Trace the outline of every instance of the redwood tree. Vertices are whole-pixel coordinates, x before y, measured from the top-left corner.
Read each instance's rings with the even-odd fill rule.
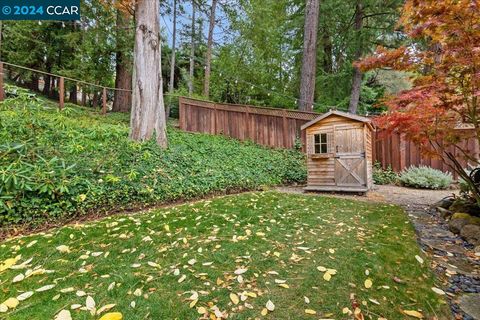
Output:
[[[115,91],[112,110],[118,112],[130,112],[132,103],[132,95],[131,91],[132,87],[132,65],[131,54],[128,53],[131,49],[130,35],[129,29],[131,22],[131,15],[127,12],[117,9],[116,26],[116,65],[115,88],[120,89]]]
[[[317,49],[317,41],[318,25],[320,0],[307,0],[305,12],[304,41],[303,39],[303,54],[300,82],[300,87],[299,110],[313,111],[313,105],[315,92]]]
[[[159,0],[137,0],[135,3],[135,37],[134,58],[133,81],[133,102],[131,116],[131,127],[130,136],[132,140],[143,141],[150,139],[155,133],[157,142],[162,147],[167,147],[166,123],[162,84],[160,34],[159,26],[160,8]]]
[[[364,70],[387,67],[412,73],[413,88],[402,92],[396,96],[387,98],[385,102],[390,111],[376,122],[388,130],[397,130],[419,145],[425,153],[430,153],[442,158],[451,167],[469,184],[476,201],[480,204],[480,192],[459,161],[464,158],[473,166],[478,166],[478,156],[471,150],[466,149],[460,142],[468,138],[474,138],[480,145],[480,14],[480,3],[474,0],[406,0],[400,22],[402,29],[412,41],[411,45],[392,50],[379,47],[375,54],[357,65]],[[460,130],[466,127],[470,130]]]

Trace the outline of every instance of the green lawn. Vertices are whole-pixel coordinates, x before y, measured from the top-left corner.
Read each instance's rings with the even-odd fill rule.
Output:
[[[15,266],[0,273],[0,302],[32,290],[33,295],[5,313],[7,319],[51,319],[63,309],[70,310],[73,319],[99,319],[106,311],[97,316],[95,310],[87,310],[86,305],[98,309],[109,304],[116,304],[108,312],[122,312],[124,319],[206,319],[212,315],[199,313],[205,311],[233,319],[352,319],[353,304],[357,303],[365,319],[406,319],[403,310],[417,311],[427,318],[448,319],[448,309],[442,297],[431,290],[436,285],[425,261],[422,265],[415,256],[422,256],[416,243],[413,229],[401,208],[392,205],[366,203],[319,196],[290,195],[274,192],[262,192],[223,197],[134,215],[119,215],[83,225],[68,226],[46,233],[8,240],[0,245],[0,261],[20,256]],[[269,300],[274,304],[273,311],[263,310]],[[14,278],[21,279],[20,274],[31,274],[23,280],[12,283]],[[54,284],[52,289],[39,292],[34,290]],[[78,304],[78,309],[72,310],[70,306]]]

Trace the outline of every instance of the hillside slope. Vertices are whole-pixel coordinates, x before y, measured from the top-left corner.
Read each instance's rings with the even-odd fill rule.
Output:
[[[242,142],[218,136],[185,133],[169,127],[168,134],[170,146],[167,150],[160,150],[154,142],[138,143],[128,140],[128,117],[123,114],[111,114],[102,116],[91,110],[68,105],[64,111],[59,112],[55,104],[19,90],[17,96],[0,103],[0,225],[42,221],[95,211],[101,212],[194,198],[218,192],[255,189],[261,186],[304,181],[306,177],[303,155],[298,152],[289,150],[272,150],[247,142]]]

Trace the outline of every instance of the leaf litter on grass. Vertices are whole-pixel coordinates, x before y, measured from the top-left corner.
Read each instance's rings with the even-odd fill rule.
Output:
[[[46,319],[90,316],[104,319],[157,318],[187,318],[244,319],[264,316],[272,318],[337,318],[349,313],[357,320],[367,314],[376,314],[386,318],[429,313],[425,300],[439,313],[443,312],[441,299],[427,270],[419,264],[412,230],[406,230],[401,210],[383,205],[370,205],[329,198],[285,195],[272,192],[264,192],[225,197],[135,215],[110,217],[93,223],[68,226],[45,233],[6,241],[0,247],[0,277],[13,285],[0,294],[0,311],[11,314],[13,319],[20,319],[30,312]],[[406,283],[400,284],[382,274],[399,274]],[[419,278],[426,282],[418,286]],[[391,224],[386,217],[398,222]]]

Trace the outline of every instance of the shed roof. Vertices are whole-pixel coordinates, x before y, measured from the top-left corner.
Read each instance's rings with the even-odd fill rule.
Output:
[[[370,128],[373,129],[372,125],[371,124],[371,120],[368,118],[349,113],[344,112],[336,110],[330,110],[330,111],[317,117],[301,126],[301,130],[303,130],[311,126],[320,121],[329,117],[330,116],[335,115],[353,120],[359,121],[360,122],[367,123]]]

